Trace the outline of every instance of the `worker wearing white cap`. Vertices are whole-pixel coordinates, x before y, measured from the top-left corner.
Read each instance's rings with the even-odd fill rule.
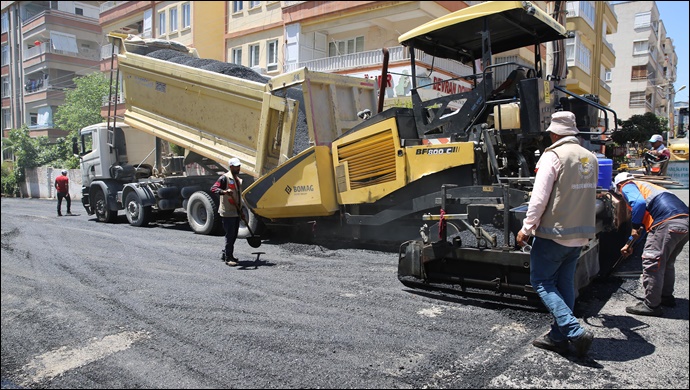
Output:
[[[533,346],[563,354],[567,353],[571,343],[579,357],[586,356],[593,340],[593,333],[582,326],[573,314],[575,299],[575,272],[582,247],[596,236],[595,217],[596,191],[598,176],[598,163],[595,155],[581,146],[577,137],[578,133],[574,113],[566,111],[553,113],[548,131],[552,143],[544,152],[538,162],[534,186],[522,228],[516,236],[516,244],[526,246],[529,236],[535,236],[530,253],[530,283],[552,315],[554,320],[548,333],[532,341]]]
[[[621,250],[622,256],[627,257],[633,252],[633,244],[642,234],[643,228],[647,235],[642,255],[642,277],[645,299],[635,305],[626,307],[626,313],[649,316],[659,316],[663,314],[661,306],[675,307],[674,289],[675,281],[675,259],[688,241],[688,206],[674,194],[663,187],[641,180],[634,180],[634,176],[626,172],[617,174],[614,180],[615,190],[623,195],[631,212],[631,220],[632,224],[631,239]]]
[[[220,200],[218,210],[225,233],[225,245],[220,258],[230,266],[237,266],[239,261],[234,255],[234,245],[238,234],[241,217],[241,201],[242,181],[239,176],[241,163],[238,158],[234,157],[229,159],[228,164],[229,170],[217,180],[211,188],[211,192],[220,195]]]
[[[657,159],[662,160],[670,158],[670,150],[664,145],[662,136],[658,134],[653,134],[649,141],[653,149],[649,153],[657,157]]]

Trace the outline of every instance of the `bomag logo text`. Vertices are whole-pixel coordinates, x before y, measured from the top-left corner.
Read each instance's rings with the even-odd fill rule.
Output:
[[[295,193],[306,192],[313,192],[314,190],[314,186],[312,185],[299,185],[297,186],[293,186],[293,190]]]
[[[432,155],[441,155],[455,153],[459,152],[459,147],[437,147],[439,148],[418,149],[416,152],[417,155],[425,155],[423,154]]]

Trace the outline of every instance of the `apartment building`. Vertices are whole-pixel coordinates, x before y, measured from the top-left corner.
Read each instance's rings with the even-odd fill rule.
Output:
[[[99,50],[103,43],[101,29],[98,21],[99,1],[2,1],[2,31],[0,42],[2,49],[1,75],[2,79],[2,120],[3,138],[7,137],[9,130],[27,124],[31,137],[46,136],[53,141],[68,134],[54,125],[54,116],[59,106],[65,101],[65,91],[75,87],[74,79],[99,70]]]
[[[615,49],[619,65],[612,69],[611,78],[607,81],[614,92],[610,107],[617,112],[619,118],[625,120],[634,115],[640,115],[649,112],[672,120],[672,103],[674,96],[673,84],[676,80],[677,62],[678,60],[672,38],[667,35],[655,1],[632,1],[618,3],[613,5],[620,27],[617,32],[608,37]]]
[[[618,19],[609,1],[567,1],[566,29],[575,35],[571,38],[566,40],[565,47],[568,70],[566,82],[566,86],[569,91],[579,95],[592,95],[597,97],[600,104],[607,106],[611,101],[612,91],[607,82],[611,75],[611,70],[616,66],[616,53],[612,45],[607,39],[610,34],[614,34],[618,28]]]

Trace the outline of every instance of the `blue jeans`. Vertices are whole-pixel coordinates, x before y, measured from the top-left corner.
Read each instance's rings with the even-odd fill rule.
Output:
[[[530,254],[530,282],[551,314],[554,318],[549,335],[553,341],[558,342],[575,339],[585,332],[573,314],[575,299],[575,273],[578,259],[581,251],[581,247],[566,247],[548,239],[535,237]]]

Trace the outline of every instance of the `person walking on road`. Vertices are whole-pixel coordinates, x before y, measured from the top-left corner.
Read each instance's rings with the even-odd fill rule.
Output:
[[[56,177],[54,184],[57,192],[57,215],[62,216],[61,208],[63,197],[66,201],[66,207],[67,215],[73,215],[71,212],[71,200],[69,192],[69,184],[68,171],[63,169],[60,176]]]
[[[593,341],[593,333],[582,326],[573,314],[575,299],[575,271],[582,247],[595,237],[595,216],[596,190],[598,175],[598,163],[595,155],[580,145],[576,137],[579,133],[574,114],[567,111],[561,111],[553,114],[547,131],[553,144],[547,148],[538,162],[533,191],[522,227],[516,237],[516,243],[524,248],[530,235],[535,235],[530,254],[530,282],[554,319],[549,332],[532,342],[533,346],[563,354],[569,352],[569,341],[580,358],[586,355]]]
[[[211,188],[211,192],[220,195],[220,200],[218,210],[225,233],[225,245],[221,257],[229,266],[237,266],[239,261],[234,255],[234,245],[238,234],[241,217],[241,180],[238,175],[239,175],[241,164],[239,158],[231,158],[229,161],[229,170],[217,180]]]
[[[622,256],[627,257],[633,252],[633,244],[641,235],[642,228],[648,233],[642,255],[642,280],[645,299],[635,305],[626,307],[626,313],[648,316],[662,316],[663,312],[661,306],[674,307],[675,263],[677,257],[689,240],[689,208],[681,199],[671,192],[660,186],[644,181],[634,180],[634,176],[627,172],[617,174],[613,181],[617,192],[622,194],[631,210],[631,220],[632,224],[631,239],[621,250]]]

